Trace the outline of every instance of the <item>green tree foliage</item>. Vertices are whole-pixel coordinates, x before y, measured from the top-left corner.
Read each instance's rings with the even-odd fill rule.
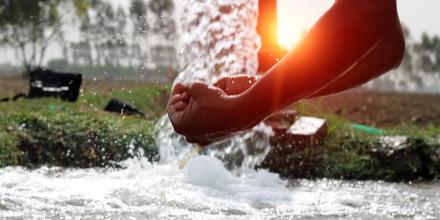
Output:
[[[406,44],[406,48],[403,61],[401,65],[401,69],[402,67],[404,71],[411,72],[413,71],[413,61],[414,57],[412,52],[411,49],[412,48],[411,43],[410,44],[412,37],[409,28],[403,24],[402,25],[402,30],[405,38]]]
[[[48,47],[53,43],[62,39],[62,26],[65,21],[60,8],[74,6],[77,15],[81,14],[88,7],[86,0],[63,1],[65,0],[0,0],[0,46],[5,46],[13,48],[19,53],[22,64],[27,72],[31,71],[34,68],[41,65],[44,59]]]
[[[146,3],[142,0],[133,0],[131,4],[129,9],[130,11],[130,16],[133,21],[134,25],[134,30],[133,35],[136,36],[141,36],[145,35],[148,29],[147,16],[147,11],[148,9]]]
[[[174,18],[173,20],[173,15],[175,7],[174,4],[173,0],[153,0],[149,2],[149,7],[152,13],[156,15],[154,20],[153,21],[152,30],[154,33],[158,33],[162,35],[167,39],[172,39],[176,37],[176,24]]]
[[[79,53],[79,56],[87,55],[88,60],[93,60],[93,63],[99,66],[121,66],[120,60],[127,55],[127,16],[125,12],[122,8],[118,8],[115,10],[111,3],[107,1],[98,0],[94,0],[90,2],[90,6],[87,13],[82,16],[80,21],[81,41],[72,43],[72,48],[76,48],[79,50],[88,50]],[[92,57],[91,55],[92,51],[95,51],[96,55]],[[79,57],[73,57],[73,61],[77,61]],[[91,64],[92,62],[87,63]]]
[[[440,38],[437,36],[432,36],[432,37],[425,33],[422,36],[422,38],[421,42],[417,43],[414,45],[415,49],[415,52],[418,54],[419,58],[419,64],[422,70],[426,72],[439,72],[440,70]]]
[[[132,42],[130,50],[129,66],[133,66],[133,61],[137,60],[136,61],[142,65],[143,60],[145,60],[145,54],[142,53],[141,44],[139,40],[140,37],[144,37],[147,35],[149,28],[148,22],[147,21],[148,7],[144,0],[133,0],[129,8],[129,15],[131,19],[133,25]]]
[[[423,33],[420,41],[414,41],[408,27],[402,24],[403,32],[405,37],[406,43],[406,47],[404,59],[401,67],[405,72],[410,73],[416,73],[420,72],[431,73],[440,73],[440,40],[439,36],[431,36],[426,33]]]

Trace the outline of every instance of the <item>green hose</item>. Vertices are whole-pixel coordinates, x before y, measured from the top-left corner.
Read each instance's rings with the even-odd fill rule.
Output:
[[[365,125],[359,124],[352,123],[354,124],[351,124],[351,128],[355,130],[356,131],[365,133],[373,135],[384,135],[386,131],[376,128]]]

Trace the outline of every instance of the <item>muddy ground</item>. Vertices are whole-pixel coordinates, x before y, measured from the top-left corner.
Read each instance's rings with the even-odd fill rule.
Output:
[[[424,126],[431,125],[436,127],[440,127],[440,95],[418,94],[403,93],[377,92],[356,89],[343,93],[323,98],[312,100],[306,102],[317,104],[322,107],[319,111],[328,111],[340,115],[349,120],[358,123],[385,128],[413,125],[419,125]]]

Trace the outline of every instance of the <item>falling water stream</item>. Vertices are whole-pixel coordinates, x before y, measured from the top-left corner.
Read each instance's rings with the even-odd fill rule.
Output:
[[[127,169],[71,169],[43,167],[34,171],[18,167],[0,168],[0,219],[180,219],[384,219],[440,219],[440,183],[401,184],[365,181],[317,180],[283,180],[275,174],[262,170],[256,171],[251,169],[263,160],[268,150],[269,129],[262,125],[245,134],[212,146],[201,156],[194,155],[194,146],[187,144],[182,137],[174,133],[168,119],[165,115],[157,124],[156,142],[160,149],[161,163],[151,164],[145,159],[131,159],[120,163]],[[255,30],[258,0],[183,0],[182,29],[182,72],[177,81],[186,83],[197,79],[210,83],[223,76],[245,73],[255,75],[257,66],[256,52],[259,48],[258,37]],[[184,159],[185,166],[179,166]]]

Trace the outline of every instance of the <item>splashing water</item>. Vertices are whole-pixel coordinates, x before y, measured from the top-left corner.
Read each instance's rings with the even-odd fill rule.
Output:
[[[224,168],[221,162],[210,157],[202,156],[191,160],[183,172],[174,164],[151,165],[147,160],[128,160],[123,163],[127,170],[42,168],[31,171],[21,168],[13,167],[0,169],[0,219],[91,219],[157,219],[161,220],[182,219],[235,219],[240,220],[253,219],[399,219],[440,219],[440,213],[440,184],[416,184],[412,185],[377,182],[356,182],[333,180],[300,180],[292,182],[286,187],[288,183],[279,179],[276,175],[263,171],[251,173],[247,178],[239,178],[232,175]]]
[[[207,1],[191,0],[182,1],[184,7],[181,21],[183,30],[181,52],[182,70],[175,82],[188,83],[200,81],[210,84],[222,77],[242,74],[255,75],[258,67],[258,53],[260,41],[256,31],[256,24],[258,13],[258,0],[211,0]],[[272,131],[267,126],[261,124],[249,132],[226,141],[208,146],[208,155],[220,158],[237,174],[244,174],[262,162],[269,150],[269,137]],[[156,139],[157,144],[160,148],[160,154],[162,162],[167,163],[185,160],[195,146],[186,143],[184,138],[175,133],[167,116],[164,116],[158,123],[156,129],[158,133]]]
[[[183,69],[177,78],[175,82],[191,82],[199,80],[208,83],[212,83],[224,76],[229,76],[239,74],[248,74],[252,75],[256,74],[258,66],[258,58],[257,53],[260,47],[260,41],[256,30],[258,11],[258,0],[208,0],[204,1],[194,0],[183,0],[183,13],[181,17],[182,34],[180,55]]]

